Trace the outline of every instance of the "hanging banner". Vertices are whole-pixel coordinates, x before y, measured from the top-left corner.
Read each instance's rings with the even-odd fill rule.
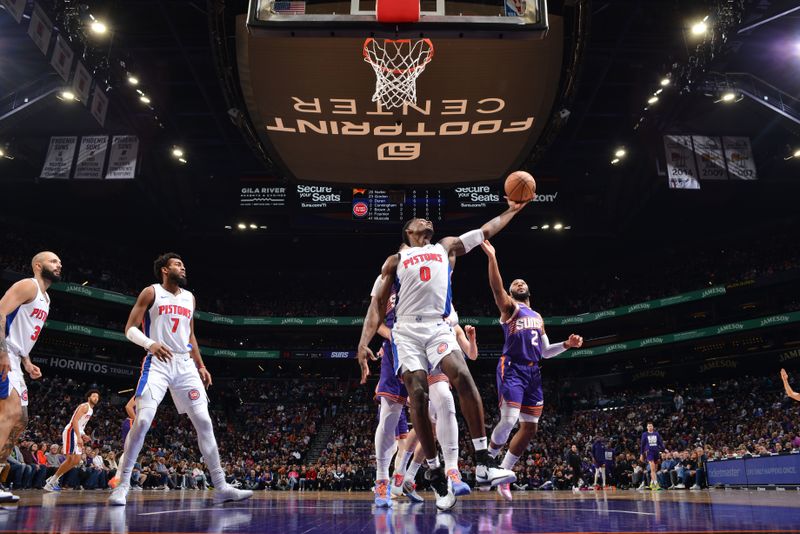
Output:
[[[90,94],[90,90],[92,82],[92,77],[82,62],[78,61],[76,66],[75,75],[73,79],[73,90],[80,101],[86,106],[88,105]]]
[[[525,0],[505,0],[505,16],[522,16],[525,11]]]
[[[69,178],[71,168],[77,142],[77,136],[56,136],[51,138],[47,154],[41,174],[41,178]]]
[[[56,40],[56,42],[51,60],[51,65],[64,81],[68,83],[74,58],[74,53],[65,39],[64,40],[60,34]]]
[[[40,7],[38,3],[35,3],[28,32],[29,35],[43,54],[47,55],[53,26],[49,18]]]
[[[78,153],[78,157],[73,177],[77,179],[102,179],[108,140],[107,136],[104,135],[100,136],[82,136]]]
[[[104,126],[108,107],[108,98],[98,82],[95,86],[90,109],[91,113],[101,126]]]
[[[24,11],[26,4],[26,0],[0,0],[0,3],[2,3],[16,21],[17,23],[21,22]]]
[[[668,175],[669,189],[700,189],[700,185],[697,178],[698,174],[691,142],[691,136],[685,135],[665,135],[664,142]]]
[[[113,136],[108,169],[106,176],[107,179],[133,179],[135,175],[138,151],[138,137],[130,135],[124,136]]]
[[[722,141],[730,179],[749,180],[756,180],[757,178],[755,163],[751,147],[749,138],[743,137],[723,137]]]
[[[727,173],[725,159],[722,146],[721,139],[717,137],[696,136],[692,136],[698,172],[698,176],[700,180],[723,180],[727,179]]]

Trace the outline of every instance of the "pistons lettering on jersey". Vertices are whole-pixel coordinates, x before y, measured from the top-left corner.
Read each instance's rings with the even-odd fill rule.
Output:
[[[413,256],[403,261],[403,267],[407,268],[411,265],[415,265],[419,263],[432,261],[439,262],[443,262],[442,255],[440,254],[425,253]]]
[[[175,305],[158,305],[158,311],[159,315],[170,314],[183,316],[187,318],[191,318],[191,310],[187,308],[181,306]]]
[[[44,310],[37,308],[36,308],[31,312],[30,317],[34,318],[39,319],[44,322],[47,318],[48,316],[48,312]]]

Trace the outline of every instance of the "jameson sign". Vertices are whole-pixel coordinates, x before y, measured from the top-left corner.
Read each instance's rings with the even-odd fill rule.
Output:
[[[474,39],[442,38],[434,41],[436,54],[416,82],[416,101],[388,111],[372,100],[377,75],[363,57],[364,37],[311,38],[301,39],[280,35],[266,35],[246,27],[243,16],[238,20],[237,47],[240,78],[249,116],[264,147],[299,181],[371,184],[420,184],[463,183],[498,180],[506,171],[515,168],[539,138],[551,111],[558,90],[563,51],[563,18],[551,13],[546,39]]]

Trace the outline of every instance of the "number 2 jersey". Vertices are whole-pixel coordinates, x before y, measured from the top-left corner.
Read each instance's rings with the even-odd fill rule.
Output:
[[[502,354],[514,363],[527,364],[535,364],[539,362],[542,356],[541,339],[544,334],[544,324],[541,315],[522,303],[518,303],[516,312],[510,319],[502,324],[505,339]]]
[[[396,310],[396,317],[402,321],[402,317],[444,318],[450,315],[452,297],[451,276],[452,272],[447,251],[439,243],[404,249],[399,254],[399,262],[397,268],[397,279],[399,286]]]
[[[190,291],[183,289],[176,295],[168,291],[160,284],[154,284],[155,298],[153,303],[144,315],[143,330],[147,337],[165,346],[174,354],[186,354],[190,352],[191,321],[194,313],[194,297]]]

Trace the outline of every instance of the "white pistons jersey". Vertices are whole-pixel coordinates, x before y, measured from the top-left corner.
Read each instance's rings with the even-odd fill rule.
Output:
[[[11,358],[13,366],[19,367],[19,357],[24,356],[29,356],[44,326],[49,313],[50,300],[47,294],[42,292],[35,278],[30,278],[30,282],[36,285],[37,291],[36,297],[30,302],[21,305],[6,317],[5,334],[10,353],[15,355],[15,358]]]
[[[187,290],[181,289],[177,295],[170,293],[160,284],[154,284],[155,296],[154,302],[145,314],[143,328],[145,335],[151,339],[165,346],[174,354],[186,354],[190,352],[191,321],[194,313],[194,299],[192,293]]]
[[[69,422],[64,429],[65,432],[71,430],[72,424],[72,419],[80,408],[82,406],[85,404],[88,408],[87,412],[79,418],[79,430],[81,435],[84,434],[85,427],[88,422],[92,417],[93,413],[93,408],[87,403],[83,403],[77,407],[75,411]]]
[[[440,318],[447,317],[451,312],[451,268],[447,252],[439,243],[418,247],[405,249],[399,253],[399,262],[397,268],[397,276],[400,286],[396,311],[399,322],[404,317]]]

